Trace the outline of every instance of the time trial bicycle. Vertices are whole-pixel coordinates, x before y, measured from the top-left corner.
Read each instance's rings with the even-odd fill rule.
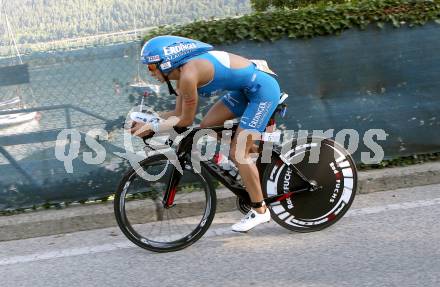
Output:
[[[143,139],[149,152],[147,158],[139,162],[139,166],[131,169],[124,175],[116,190],[114,201],[114,211],[118,225],[127,238],[140,247],[156,252],[167,252],[183,249],[200,239],[210,226],[214,218],[217,203],[216,188],[221,184],[235,194],[237,208],[243,213],[250,211],[250,198],[235,169],[221,167],[218,154],[211,159],[200,161],[200,166],[195,167],[191,159],[193,148],[197,143],[194,139],[200,128],[195,128],[181,131],[183,136],[179,142],[167,140],[159,149],[150,136]],[[269,156],[270,160],[264,164],[261,153],[256,161],[265,202],[269,209],[273,220],[283,227],[296,232],[307,232],[318,231],[330,226],[342,218],[353,202],[357,186],[357,170],[351,155],[340,144],[329,138],[321,138],[310,135],[303,137],[296,137],[284,144],[274,143],[275,132],[265,134],[259,145],[259,152],[264,153],[264,144],[272,144]],[[273,127],[278,114],[285,115],[287,94],[282,93],[278,106],[267,126]],[[239,122],[234,122],[230,130],[222,126],[209,128],[220,137],[227,135],[233,137]],[[176,157],[172,163],[167,153],[171,151]],[[142,174],[149,175],[147,179]]]

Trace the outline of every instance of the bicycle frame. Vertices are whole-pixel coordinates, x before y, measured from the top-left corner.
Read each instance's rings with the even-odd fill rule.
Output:
[[[207,161],[201,161],[201,168],[207,170],[211,176],[219,181],[238,197],[242,199],[245,203],[250,204],[251,200],[248,193],[244,187],[236,181],[228,172],[224,171],[221,167],[211,160]],[[193,139],[196,132],[200,130],[200,128],[195,128],[187,135],[182,139],[177,148],[177,154],[179,163],[182,168],[184,168],[191,163],[190,155],[193,144]],[[174,167],[173,167],[162,202],[165,208],[171,208],[173,205],[175,195],[177,190],[177,186],[182,176],[182,174]],[[314,191],[318,188],[312,183],[291,163],[294,172],[306,183],[308,187],[296,190],[291,190],[285,194],[272,196],[264,199],[265,203],[268,205],[274,202],[281,201],[298,193]],[[261,162],[261,157],[259,157],[256,163],[260,178],[260,185],[262,180],[264,169],[266,164]],[[215,131],[220,136],[225,128],[222,126],[217,126],[215,127],[210,127],[210,129]],[[234,123],[231,129],[233,138],[238,127],[238,123]],[[272,116],[268,126],[274,124],[275,124],[275,115],[279,110],[277,109]],[[258,150],[261,155],[264,143],[261,139]],[[274,156],[278,157],[280,155],[279,150],[275,149],[273,150]],[[144,141],[148,145],[148,143]]]

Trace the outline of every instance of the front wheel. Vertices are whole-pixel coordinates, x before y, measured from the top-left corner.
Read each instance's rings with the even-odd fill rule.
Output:
[[[271,215],[275,222],[288,229],[299,232],[308,232],[321,230],[337,222],[347,211],[354,200],[357,184],[357,172],[355,164],[351,156],[343,147],[333,140],[313,137],[306,140],[302,139],[303,143],[293,142],[287,153],[283,154],[284,161],[276,157],[267,167],[263,176],[263,192],[265,197],[287,194],[290,191],[299,190],[309,186],[295,171],[294,166],[311,182],[321,188],[315,191],[308,191],[295,194],[283,200],[270,204]]]
[[[208,229],[215,215],[216,203],[216,193],[205,172],[196,173],[189,169],[185,169],[175,189],[174,203],[171,207],[165,208],[163,202],[164,196],[171,174],[175,169],[164,155],[157,155],[140,162],[140,168],[130,170],[122,179],[116,191],[114,202],[114,210],[117,222],[121,230],[130,241],[145,249],[156,252],[166,252],[180,250],[190,245],[199,239]]]

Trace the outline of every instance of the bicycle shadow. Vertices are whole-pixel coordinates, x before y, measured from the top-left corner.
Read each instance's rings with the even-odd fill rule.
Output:
[[[261,241],[273,240],[277,237],[282,236],[301,236],[301,234],[286,229],[278,225],[272,220],[271,222],[262,224],[245,233],[236,232],[232,231],[231,226],[238,221],[243,215],[237,211],[232,213],[224,214],[217,214],[209,229],[197,244],[203,244],[204,247],[213,248],[222,246],[225,247],[239,245],[251,239],[257,239]]]

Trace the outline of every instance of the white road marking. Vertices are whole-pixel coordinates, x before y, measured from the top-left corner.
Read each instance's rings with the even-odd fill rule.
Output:
[[[428,200],[422,200],[410,202],[406,202],[381,206],[371,207],[349,210],[345,216],[347,217],[379,213],[389,211],[395,210],[410,209],[414,208],[430,206],[440,204],[440,198],[435,198]]]
[[[15,256],[3,259],[0,259],[0,266],[38,261],[43,260],[60,258],[81,255],[98,253],[134,247],[135,245],[128,241],[123,242],[117,242],[110,244],[105,244],[97,246],[84,247],[80,248],[74,248],[47,252],[21,256]]]
[[[0,266],[3,266],[22,263],[26,263],[44,260],[68,257],[82,255],[99,253],[112,251],[131,248],[139,248],[127,240],[125,241],[116,242],[109,244],[105,244],[97,246],[93,246],[60,250],[21,256],[14,256],[7,258],[0,259]],[[440,198],[433,198],[435,199],[400,203],[373,207],[369,207],[349,210],[345,216],[345,217],[349,217],[374,214],[396,210],[400,210],[431,206],[440,204]],[[206,237],[212,237],[225,235],[238,234],[231,231],[229,227],[224,227],[220,228],[215,228],[209,229],[205,236]],[[260,227],[266,229],[271,228],[270,225]]]

